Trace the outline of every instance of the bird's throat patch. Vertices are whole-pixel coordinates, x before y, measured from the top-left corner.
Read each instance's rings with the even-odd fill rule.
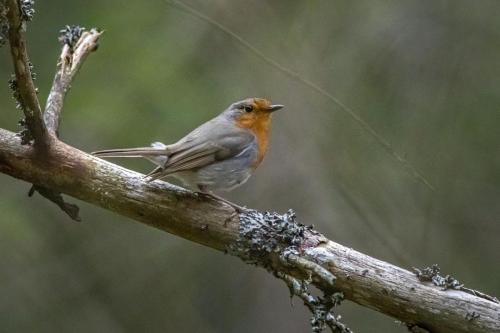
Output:
[[[268,149],[269,143],[269,138],[271,122],[271,115],[268,113],[252,113],[244,114],[236,121],[236,125],[241,128],[249,129],[256,136],[258,148],[258,152],[256,160],[252,166],[254,169],[258,167],[262,161]]]

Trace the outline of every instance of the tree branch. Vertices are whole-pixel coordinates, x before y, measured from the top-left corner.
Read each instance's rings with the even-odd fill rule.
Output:
[[[52,87],[47,100],[45,111],[44,118],[48,131],[55,135],[59,136],[58,131],[60,123],[60,119],[63,107],[64,99],[71,86],[72,81],[78,72],[87,56],[92,52],[98,48],[98,40],[102,33],[94,29],[87,31],[80,27],[68,27],[60,32],[63,34],[60,39],[63,44],[62,51],[57,64],[57,68]]]
[[[161,181],[144,182],[141,174],[136,173],[89,155],[59,141],[54,141],[48,152],[49,159],[41,161],[35,158],[33,147],[23,145],[14,133],[0,129],[0,171],[20,179],[41,185],[129,217],[143,223],[209,247],[236,255],[245,261],[265,268],[282,278],[286,277],[287,283],[296,280],[306,284],[310,283],[327,295],[342,291],[345,298],[398,319],[410,327],[418,327],[433,332],[500,332],[500,304],[459,290],[444,290],[430,283],[422,282],[411,272],[368,256],[333,242],[311,228],[295,223],[293,214],[265,214],[251,210],[238,214],[226,203],[194,193]],[[303,300],[306,295],[300,287],[297,292]],[[329,321],[332,316],[325,316]]]
[[[37,146],[42,148],[48,145],[49,140],[46,127],[43,121],[42,113],[39,101],[37,95],[37,90],[33,82],[32,71],[32,66],[29,60],[24,33],[26,24],[26,20],[30,19],[32,14],[33,8],[20,8],[19,4],[17,0],[6,0],[7,10],[7,18],[9,25],[9,29],[8,36],[15,74],[15,81],[10,82],[19,104],[25,115],[25,121],[29,132],[28,136],[25,136],[25,142],[33,138]]]
[[[44,121],[50,134],[59,138],[58,128],[59,129],[61,113],[63,109],[64,99],[71,86],[72,81],[78,72],[87,56],[93,51],[97,49],[97,42],[102,33],[93,28],[88,32],[83,28],[75,26],[71,27],[68,26],[62,30],[60,40],[63,45],[62,51],[57,64],[57,69],[51,90],[47,99],[44,117]],[[81,221],[79,214],[79,208],[77,205],[65,202],[61,193],[39,185],[34,184],[29,192],[30,197],[36,191],[40,193],[45,198],[54,203],[72,219],[76,221]]]
[[[63,105],[61,100],[52,102],[52,98],[56,97],[56,93],[49,95],[48,105],[49,113],[44,121],[40,104],[37,95],[37,89],[33,83],[34,75],[27,51],[25,35],[26,22],[30,20],[34,14],[33,1],[26,1],[8,0],[1,3],[2,10],[7,6],[5,14],[9,26],[8,36],[15,74],[15,79],[11,79],[10,85],[19,106],[23,111],[25,118],[20,123],[27,127],[21,132],[22,142],[27,145],[33,139],[37,154],[41,159],[46,158],[45,153],[52,140],[50,135],[55,136],[58,125],[58,118]],[[39,192],[42,196],[56,204],[74,220],[81,221],[78,214],[79,208],[73,204],[66,203],[60,193],[34,183],[29,192],[29,196],[33,195],[35,191]],[[61,85],[64,90],[69,89],[69,84],[89,52],[87,48],[88,43],[83,43],[76,49],[74,65],[69,69],[69,79],[65,80],[66,85]],[[49,132],[45,122],[48,120]]]

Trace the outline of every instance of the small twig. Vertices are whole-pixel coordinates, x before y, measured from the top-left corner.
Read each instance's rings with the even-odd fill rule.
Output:
[[[48,130],[53,134],[58,135],[61,115],[63,107],[64,99],[71,86],[72,81],[78,72],[87,56],[98,47],[98,40],[102,33],[96,29],[92,29],[89,31],[82,31],[85,29],[78,27],[68,27],[61,31],[63,35],[59,38],[63,44],[62,51],[58,61],[57,68],[52,87],[47,100],[44,117]]]
[[[312,81],[303,77],[296,72],[280,64],[280,63],[264,54],[264,53],[225,26],[181,1],[177,0],[163,0],[168,4],[175,6],[200,19],[208,23],[232,38],[238,42],[248,50],[257,56],[265,62],[293,79],[303,84],[325,97],[338,106],[341,110],[347,114],[366,131],[397,161],[406,168],[412,176],[421,182],[430,189],[434,190],[433,185],[404,157],[395,150],[390,142],[388,141],[380,134],[365,120],[360,116],[351,108],[320,86]]]
[[[500,304],[500,302],[498,298],[484,293],[480,291],[462,286],[460,289],[460,290],[475,296],[483,298],[498,304]]]
[[[322,332],[327,326],[332,332],[339,333],[353,333],[344,323],[340,322],[341,317],[335,315],[332,311],[333,307],[339,305],[344,296],[340,293],[333,295],[326,295],[322,298],[313,296],[308,290],[306,282],[297,279],[283,272],[276,272],[275,275],[286,283],[289,289],[291,297],[295,296],[299,297],[310,311],[312,315],[311,321],[312,331],[315,332]]]
[[[25,20],[29,20],[33,14],[33,8],[24,4],[24,8],[20,8],[18,0],[8,0],[7,5],[8,9],[7,13],[7,17],[9,25],[9,31],[8,36],[15,74],[15,85],[18,95],[18,101],[24,113],[26,125],[37,147],[47,147],[48,143],[48,137],[46,128],[43,120],[41,108],[37,95],[37,90],[33,82],[32,71],[26,47],[26,41],[24,33],[26,24]]]
[[[44,197],[50,201],[54,203],[62,210],[72,219],[79,222],[81,221],[79,214],[79,208],[77,205],[65,202],[60,192],[54,191],[45,187],[41,186],[33,185],[28,194],[29,196],[33,195],[36,190],[39,193]]]
[[[340,316],[336,316],[332,311],[333,307],[338,306],[343,299],[343,293],[334,293],[333,289],[336,279],[334,275],[322,266],[295,253],[291,250],[292,252],[285,252],[280,257],[281,262],[286,266],[291,266],[296,269],[307,275],[308,279],[301,281],[286,274],[278,272],[277,276],[286,282],[290,290],[291,296],[295,295],[302,299],[313,315],[311,319],[311,324],[313,332],[321,332],[326,325],[330,328],[332,332],[347,333],[353,333],[348,327],[340,321]],[[316,280],[316,284],[323,286],[324,297],[315,297],[309,293],[307,286],[312,280]]]

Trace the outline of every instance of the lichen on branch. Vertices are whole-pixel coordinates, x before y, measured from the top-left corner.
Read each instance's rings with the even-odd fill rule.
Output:
[[[63,46],[66,45],[71,49],[69,50],[73,50],[75,46],[81,37],[86,28],[76,25],[66,25],[64,28],[59,31],[60,35],[58,39],[59,41]]]
[[[500,303],[500,302],[496,297],[488,295],[482,292],[466,287],[456,279],[450,275],[441,276],[440,272],[440,268],[436,263],[431,266],[420,269],[414,267],[413,270],[418,279],[423,282],[432,282],[432,284],[439,287],[443,290],[453,289],[454,290],[459,290],[470,294],[479,297],[486,299],[495,303]],[[470,317],[475,319],[475,316]]]
[[[344,294],[334,291],[335,276],[315,262],[303,257],[307,248],[317,246],[323,236],[311,226],[306,226],[296,221],[296,215],[292,209],[283,215],[269,212],[262,213],[254,210],[246,210],[239,215],[240,219],[239,236],[228,248],[230,253],[239,257],[247,263],[262,267],[269,271],[286,283],[290,291],[291,297],[295,296],[299,297],[310,311],[312,316],[310,321],[312,332],[321,332],[328,327],[332,332],[345,333],[351,333],[350,329],[340,321],[340,317],[333,312],[333,307],[339,306]],[[309,287],[313,280],[325,287],[321,296],[314,296]]]
[[[48,140],[47,131],[43,119],[42,112],[37,95],[37,89],[34,84],[34,80],[33,67],[29,59],[27,50],[25,34],[26,22],[32,19],[34,14],[34,1],[26,1],[8,0],[3,2],[2,13],[8,24],[8,36],[15,75],[15,81],[11,81],[10,85],[14,90],[14,95],[24,114],[24,119],[21,123],[26,125],[28,135],[25,130],[21,134],[25,143],[29,142],[33,139],[39,149],[46,149],[48,145]]]
[[[19,1],[20,5],[21,13],[22,20],[26,21],[30,21],[33,19],[35,12],[34,6],[36,1],[32,0],[21,0]]]

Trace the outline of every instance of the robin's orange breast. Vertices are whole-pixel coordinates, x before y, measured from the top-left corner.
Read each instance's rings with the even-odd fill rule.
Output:
[[[256,137],[258,148],[257,157],[255,161],[253,162],[252,167],[254,169],[258,167],[262,161],[268,149],[269,143],[269,138],[271,122],[271,115],[268,113],[260,112],[258,113],[251,113],[242,115],[236,122],[236,125],[241,128],[246,128],[253,132]]]

